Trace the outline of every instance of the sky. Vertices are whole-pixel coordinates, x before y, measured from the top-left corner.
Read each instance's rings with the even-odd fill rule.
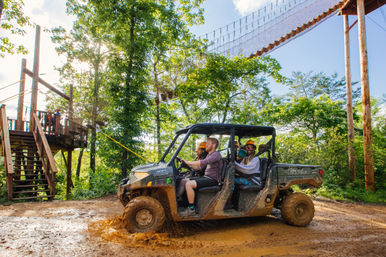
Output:
[[[281,74],[289,76],[295,71],[310,72],[308,71],[323,72],[329,75],[337,73],[339,78],[345,76],[344,54],[343,17],[335,15],[319,25],[309,32],[293,40],[270,53],[270,56],[278,60],[282,67]],[[61,26],[70,29],[74,18],[65,14],[65,0],[25,0],[25,14],[30,17],[32,22],[41,25],[42,29],[41,35],[40,72],[42,78],[56,87],[59,82],[58,73],[54,70],[55,66],[59,67],[64,61],[63,57],[58,56],[55,51],[54,46],[51,42],[49,33],[43,30],[57,26]],[[386,5],[366,15],[366,28],[369,68],[370,94],[374,97],[382,97],[386,92],[385,78],[386,68]],[[205,12],[205,24],[192,28],[192,32],[198,35],[202,35],[236,20],[256,10],[270,0],[207,0],[203,5]],[[32,70],[35,31],[30,27],[24,37],[17,36],[10,38],[16,42],[22,42],[29,51],[28,55],[6,55],[0,62],[0,88],[20,80],[21,58],[27,58],[27,68]],[[356,24],[350,31],[350,42],[352,81],[360,81],[360,71],[358,37],[358,28]],[[0,103],[5,99],[18,93],[19,84],[17,84],[6,89],[0,90]],[[8,116],[16,117],[17,99],[6,102]],[[279,95],[288,92],[284,86],[272,83],[271,88],[273,94]],[[40,85],[39,102],[39,109],[44,110],[44,94],[47,90]],[[25,98],[25,106],[30,106],[30,93]],[[32,81],[28,78],[26,82],[26,89],[31,89]],[[356,16],[350,16],[350,24],[356,20]]]

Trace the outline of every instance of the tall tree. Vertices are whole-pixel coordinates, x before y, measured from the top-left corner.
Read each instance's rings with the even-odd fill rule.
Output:
[[[74,23],[72,29],[68,35],[63,28],[59,27],[52,30],[53,34],[52,41],[60,45],[56,49],[59,54],[64,54],[67,58],[67,62],[61,69],[63,78],[74,77],[75,74],[73,66],[79,64],[87,64],[90,71],[86,72],[90,80],[88,84],[91,86],[89,91],[82,85],[80,91],[82,96],[92,96],[92,100],[84,102],[83,104],[88,103],[89,107],[84,115],[88,118],[91,124],[90,161],[90,168],[95,173],[96,141],[97,122],[99,114],[104,110],[100,107],[104,105],[100,101],[99,93],[102,85],[101,82],[105,67],[105,63],[108,51],[104,44],[105,40],[102,35],[98,33],[97,26],[90,15],[89,5],[82,6],[76,2],[69,2],[67,10],[68,14],[76,15],[77,19]]]
[[[311,71],[307,73],[298,71],[292,73],[292,78],[289,79],[290,83],[290,91],[289,96],[294,98],[301,97],[311,98],[318,97],[322,95],[327,95],[333,100],[342,100],[346,98],[346,83],[345,78],[338,79],[337,73],[335,73],[330,76],[323,73],[315,73]],[[353,89],[353,100],[358,100],[360,96],[360,88],[358,87]],[[354,81],[353,85],[357,85],[358,83]]]
[[[108,81],[111,103],[116,107],[110,110],[112,121],[109,125],[109,130],[120,142],[137,151],[140,141],[138,137],[141,133],[141,123],[147,107],[147,76],[148,68],[155,53],[162,53],[161,49],[175,45],[188,32],[187,25],[191,20],[200,19],[202,12],[199,7],[201,0],[175,1],[170,0],[154,1],[136,1],[132,0],[120,1],[95,0],[89,3],[95,19],[101,31],[108,36],[111,52],[108,63],[109,71]],[[128,154],[126,150],[122,150],[113,144],[110,149],[121,150],[121,158],[111,160],[121,164],[122,176],[126,176],[128,167],[136,162],[135,158]]]
[[[277,61],[268,57],[248,59],[235,57],[233,60],[220,55],[208,54],[201,66],[188,71],[187,79],[185,83],[180,84],[177,88],[177,94],[180,98],[184,109],[187,110],[186,105],[196,106],[200,106],[198,112],[207,121],[223,123],[235,121],[250,124],[258,122],[257,115],[252,116],[250,107],[255,110],[264,107],[270,98],[270,91],[266,82],[266,77],[270,77],[277,81],[282,81],[283,77],[278,73],[280,66]]]
[[[304,133],[308,136],[310,136],[315,144],[318,144],[318,141],[323,138],[324,133],[331,128],[337,128],[340,133],[345,133],[344,124],[346,113],[342,106],[342,102],[337,102],[326,96],[321,96],[316,98],[311,98],[303,97],[293,98],[288,102],[280,103],[274,108],[269,111],[269,115],[275,121],[285,127],[284,128],[293,130]]]

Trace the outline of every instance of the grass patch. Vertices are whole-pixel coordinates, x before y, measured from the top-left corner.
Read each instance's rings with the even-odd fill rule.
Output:
[[[364,184],[356,182],[354,183],[350,183],[345,186],[341,186],[329,183],[324,183],[321,187],[317,188],[303,188],[296,185],[292,187],[294,191],[303,192],[310,196],[314,196],[319,195],[330,199],[342,201],[366,202],[369,203],[386,203],[386,190],[380,189],[374,191],[366,190]]]

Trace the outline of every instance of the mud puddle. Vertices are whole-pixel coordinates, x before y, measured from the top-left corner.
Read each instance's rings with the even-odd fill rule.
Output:
[[[276,210],[270,215],[266,217],[200,222],[187,222],[168,226],[160,233],[129,233],[123,228],[121,216],[123,209],[116,197],[112,196],[88,201],[59,201],[36,203],[22,203],[9,206],[0,206],[0,256],[192,256],[385,256],[386,248],[386,205],[365,205],[314,200],[316,210],[314,220],[307,228],[288,226],[281,220],[280,212]]]

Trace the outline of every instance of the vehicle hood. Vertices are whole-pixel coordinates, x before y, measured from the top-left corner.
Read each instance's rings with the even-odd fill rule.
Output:
[[[151,163],[137,166],[132,169],[132,173],[138,173],[140,172],[147,173],[150,175],[160,175],[164,173],[168,173],[167,164],[163,162],[159,162],[161,163]]]

